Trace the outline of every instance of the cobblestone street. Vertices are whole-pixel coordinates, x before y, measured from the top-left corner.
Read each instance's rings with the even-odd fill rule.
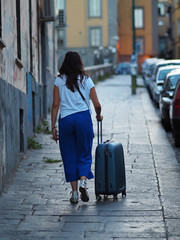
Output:
[[[80,201],[77,205],[73,205],[69,202],[70,194],[70,186],[65,181],[62,163],[45,163],[44,160],[49,158],[60,160],[59,147],[48,134],[38,134],[36,140],[43,145],[43,148],[38,150],[28,150],[25,155],[8,186],[0,197],[0,239],[4,240],[57,239],[69,239],[73,240],[90,239],[96,240],[105,239],[111,240],[116,239],[136,240],[147,239],[176,240],[180,239],[180,166],[178,162],[173,148],[167,137],[154,107],[145,88],[137,88],[137,95],[131,95],[131,80],[129,76],[118,75],[98,83],[96,87],[103,111],[103,140],[111,139],[122,143],[124,148],[126,170],[127,192],[127,197],[122,198],[120,193],[118,196],[118,201],[114,203],[111,196],[97,203],[94,192],[94,179],[88,182],[88,191],[90,196],[90,200],[87,204]],[[93,119],[95,136],[93,147],[93,164],[92,168],[94,172],[94,155],[97,144],[95,113],[93,109]],[[138,78],[138,84],[143,85],[142,80]],[[50,121],[50,114],[47,119]]]

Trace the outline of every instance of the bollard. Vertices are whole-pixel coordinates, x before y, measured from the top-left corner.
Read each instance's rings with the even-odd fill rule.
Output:
[[[137,88],[136,81],[136,75],[131,75],[131,87],[133,96],[135,93],[136,95],[136,86]]]

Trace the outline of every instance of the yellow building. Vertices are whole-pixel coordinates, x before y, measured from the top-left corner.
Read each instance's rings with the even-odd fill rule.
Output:
[[[169,58],[168,47],[168,36],[169,18],[168,10],[169,4],[169,0],[158,0],[158,41],[159,57],[162,58]]]
[[[171,12],[172,21],[171,24],[172,33],[171,38],[172,57],[175,58],[180,58],[180,1],[178,0],[174,0],[174,5],[172,5]]]
[[[66,51],[73,50],[78,51],[81,55],[85,66],[89,66],[106,62],[112,62],[112,54],[114,54],[116,49],[115,47],[117,38],[116,27],[116,0],[78,0],[74,1],[70,0],[56,0],[56,13],[57,19],[56,23],[57,33],[58,53],[59,57],[59,63],[61,63],[64,55]]]
[[[157,0],[135,0],[134,15],[135,37],[135,53],[136,51],[139,67],[146,57],[154,56],[158,56],[158,42],[157,13]],[[118,24],[117,22],[119,40],[117,45],[118,57],[118,62],[125,61],[130,61],[133,53],[133,4],[133,0],[125,0],[127,1],[118,0]]]

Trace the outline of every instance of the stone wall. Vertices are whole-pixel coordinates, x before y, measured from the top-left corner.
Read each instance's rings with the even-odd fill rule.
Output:
[[[89,67],[86,67],[85,70],[87,72],[94,82],[97,82],[100,78],[104,78],[107,75],[112,75],[113,73],[113,65],[111,64],[103,64],[101,65],[97,65]]]
[[[18,163],[22,155],[27,149],[27,145],[28,137],[32,137],[36,131],[37,126],[40,124],[41,119],[46,117],[49,107],[52,103],[52,92],[54,77],[56,71],[56,45],[55,41],[56,37],[54,26],[54,22],[49,22],[41,21],[39,4],[40,0],[36,1],[20,1],[20,11],[16,6],[16,1],[1,1],[1,25],[2,35],[0,38],[0,193],[2,192],[10,177]],[[18,26],[17,22],[21,23]]]
[[[40,120],[42,112],[42,87],[32,78],[31,74],[27,73],[27,94],[24,93],[10,84],[4,80],[0,78],[0,136],[0,193],[1,193],[18,163],[21,158],[23,152],[27,151],[27,138],[32,136]]]

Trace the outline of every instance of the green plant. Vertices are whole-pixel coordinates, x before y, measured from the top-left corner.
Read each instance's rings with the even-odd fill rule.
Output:
[[[38,133],[52,134],[51,133],[51,132],[49,124],[49,122],[45,120],[41,122],[41,124],[37,126],[36,131]]]
[[[43,161],[46,163],[58,163],[63,161],[60,159],[59,160],[55,159],[48,158]]]
[[[28,140],[28,148],[31,149],[42,149],[42,144],[38,143],[37,141],[32,138],[29,137]]]
[[[145,86],[143,85],[138,85],[137,83],[136,87],[139,88],[145,88]]]
[[[103,81],[111,76],[111,74],[109,73],[105,73],[105,74],[101,76],[102,75],[98,75],[97,79],[93,81],[96,83],[95,84],[99,81]]]

